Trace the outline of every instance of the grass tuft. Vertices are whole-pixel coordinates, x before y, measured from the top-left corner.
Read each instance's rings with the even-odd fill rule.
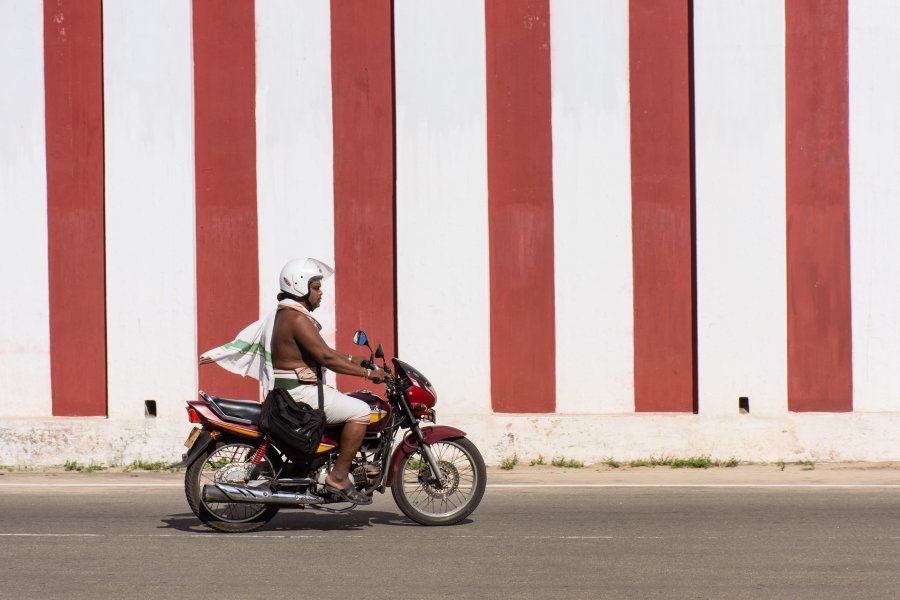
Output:
[[[622,465],[622,463],[613,459],[611,456],[603,461],[603,463],[610,467],[614,469],[619,469]]]
[[[500,468],[504,470],[511,470],[517,465],[519,460],[517,454],[515,454],[511,457],[508,457],[501,460],[500,464]]]
[[[776,465],[779,470],[780,471],[784,471],[786,465],[784,461],[782,460],[781,460],[777,462]]]
[[[573,459],[567,459],[563,457],[557,457],[552,459],[551,464],[556,467],[573,468],[582,468],[585,466],[584,462]]]
[[[713,467],[721,467],[732,468],[739,465],[740,461],[734,457],[732,457],[724,461],[718,459],[714,459],[708,455],[700,455],[686,458],[677,458],[666,456],[655,457],[653,456],[647,459],[638,459],[630,461],[628,465],[633,468],[642,467],[646,467],[667,466],[671,468],[698,468],[707,469]]]
[[[92,461],[89,465],[82,465],[75,461],[66,461],[64,465],[64,471],[89,472],[99,471],[108,469],[106,468],[108,467],[97,464]]]
[[[532,459],[529,464],[532,466],[545,465],[546,463],[544,458],[542,454],[540,454],[537,459]]]
[[[176,471],[180,469],[172,469],[169,467],[169,463],[162,461],[151,462],[138,459],[123,468],[123,471],[127,472],[140,470],[143,471],[163,472]]]
[[[683,459],[673,459],[670,466],[673,468],[698,468],[707,469],[713,466],[713,460],[707,455],[702,455],[700,456],[696,456]]]
[[[801,462],[798,464],[802,465],[802,470],[807,471],[811,471],[815,469],[815,463],[811,460],[806,460]]]

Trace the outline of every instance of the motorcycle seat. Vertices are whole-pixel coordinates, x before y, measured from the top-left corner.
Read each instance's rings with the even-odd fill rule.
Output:
[[[210,400],[215,406],[224,416],[248,422],[253,425],[259,425],[261,410],[262,406],[259,402],[253,401],[231,399],[211,396]]]

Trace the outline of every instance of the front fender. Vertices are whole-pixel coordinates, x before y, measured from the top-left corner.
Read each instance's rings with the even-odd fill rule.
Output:
[[[396,447],[391,457],[387,481],[389,486],[393,479],[397,468],[401,460],[419,448],[419,440],[410,432],[406,436],[402,442]],[[456,428],[448,426],[429,426],[421,429],[426,444],[430,444],[447,439],[452,439],[465,437],[466,433]]]
[[[182,461],[170,465],[170,468],[185,468],[189,466],[206,450],[209,445],[216,441],[211,436],[211,432],[204,428],[187,453],[182,456]]]

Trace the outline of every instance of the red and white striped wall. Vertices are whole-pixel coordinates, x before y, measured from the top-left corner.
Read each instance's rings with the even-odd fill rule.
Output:
[[[0,352],[0,410],[4,416],[36,416],[52,414],[50,379],[50,337],[48,251],[48,170],[44,86],[43,8],[40,2],[7,2],[2,3],[3,16],[0,20],[0,35],[4,51],[0,52],[0,72],[7,84],[0,87],[0,208],[0,237],[5,257],[0,263],[0,281],[4,281],[0,313],[3,334]]]
[[[787,410],[788,336],[787,258],[786,149],[786,3],[769,0],[760,2],[695,2],[693,27],[694,69],[697,301],[698,405],[701,411],[733,415],[739,397],[749,397],[752,413],[777,413]]]
[[[224,342],[273,305],[278,270],[291,257],[315,256],[337,267],[320,311],[326,340],[346,352],[356,328],[428,373],[440,392],[440,412],[468,425],[497,453],[547,432],[566,433],[575,451],[604,442],[597,456],[678,448],[714,453],[739,438],[739,451],[759,457],[811,448],[832,456],[857,456],[831,429],[872,436],[900,410],[900,236],[900,77],[889,65],[900,49],[900,10],[892,0],[607,0],[360,0],[300,2],[277,0],[0,0],[0,225],[0,281],[0,416],[19,428],[61,427],[65,417],[107,417],[103,424],[145,424],[145,400],[156,400],[160,419],[182,419],[181,405],[200,388],[223,395],[257,398],[256,383],[195,362],[200,352]],[[351,390],[362,382],[339,376],[338,386]],[[739,414],[738,398],[748,398],[750,415]]]
[[[900,6],[889,0],[877,0],[872,2],[854,2],[849,7],[849,114],[850,136],[849,170],[852,333],[853,407],[855,411],[893,411],[900,405],[897,376],[900,360],[900,314],[896,309],[900,302],[900,236],[895,235],[900,225],[900,150],[895,141],[900,129],[900,72],[887,66],[900,50]]]

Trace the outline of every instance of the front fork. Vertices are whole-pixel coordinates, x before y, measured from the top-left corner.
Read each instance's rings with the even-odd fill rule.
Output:
[[[433,481],[436,488],[443,488],[443,474],[438,464],[430,447],[421,440],[421,433],[419,430],[420,444],[420,449],[431,469],[433,476]],[[416,425],[416,429],[418,429],[418,425]]]
[[[433,477],[433,484],[438,488],[443,488],[443,474],[437,461],[430,447],[425,441],[418,420],[415,416],[409,403],[404,397],[400,403],[404,410],[408,419],[411,424],[411,430],[419,443],[419,450],[424,457],[431,470]]]

